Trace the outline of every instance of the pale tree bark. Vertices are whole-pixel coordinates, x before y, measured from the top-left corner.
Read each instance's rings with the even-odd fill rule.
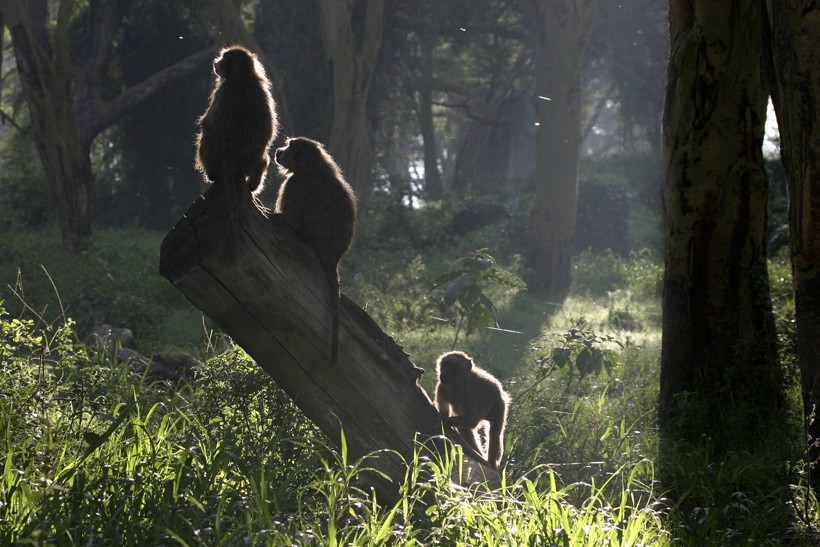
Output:
[[[320,0],[321,24],[325,50],[330,64],[333,81],[333,117],[328,147],[358,196],[360,216],[364,213],[371,186],[372,151],[370,144],[366,110],[372,75],[377,61],[382,39],[384,0],[363,0],[358,8],[353,3],[336,0]],[[354,29],[353,19],[360,16],[364,22],[359,36]]]
[[[527,287],[556,299],[563,298],[569,290],[571,258],[576,225],[578,182],[578,160],[581,141],[580,101],[581,97],[580,75],[583,56],[593,23],[596,0],[532,0],[535,16],[536,37],[535,52],[536,88],[532,100],[536,116],[536,197],[530,214],[527,247],[527,261],[534,272]]]
[[[265,68],[268,77],[272,84],[272,92],[276,106],[276,113],[279,124],[280,136],[278,143],[285,136],[295,136],[292,120],[289,113],[286,98],[279,84],[281,80],[276,69],[262,50],[242,19],[241,14],[241,6],[244,0],[210,0],[210,4],[215,16],[217,31],[216,42],[221,47],[239,44],[256,53]]]
[[[772,42],[776,79],[772,94],[780,133],[782,157],[789,185],[791,245],[797,331],[797,350],[802,379],[802,393],[808,438],[808,460],[815,465],[820,459],[820,365],[820,4],[812,0],[777,0],[769,2],[772,28]]]
[[[670,52],[662,132],[662,146],[665,259],[660,397],[665,417],[673,417],[680,407],[674,404],[676,394],[693,391],[707,396],[705,401],[721,405],[729,401],[749,405],[755,416],[768,417],[780,407],[780,394],[775,331],[769,292],[765,238],[768,183],[761,153],[767,101],[761,66],[761,22],[758,0],[728,0],[720,2],[698,0],[686,2],[670,2]]]
[[[69,27],[74,8],[73,0],[62,0],[57,4],[56,21],[50,22],[48,0],[1,0],[0,11],[10,32],[16,59],[17,70],[29,109],[34,138],[47,178],[51,200],[54,207],[64,246],[67,251],[77,253],[89,248],[92,242],[91,224],[94,206],[94,181],[90,158],[90,147],[94,138],[128,109],[179,77],[197,69],[214,54],[211,50],[196,53],[124,91],[112,101],[104,101],[101,96],[102,78],[108,59],[115,30],[130,5],[128,0],[113,1],[89,0],[88,9],[89,30],[88,35],[90,54],[87,61],[76,70],[72,59]]]

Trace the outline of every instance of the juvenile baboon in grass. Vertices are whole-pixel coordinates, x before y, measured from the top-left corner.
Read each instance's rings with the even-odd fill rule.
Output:
[[[280,167],[280,171],[286,178],[280,187],[274,213],[282,215],[285,223],[293,232],[299,241],[314,251],[318,257],[324,274],[330,287],[332,319],[331,363],[336,363],[338,356],[338,319],[340,294],[339,261],[350,247],[356,226],[357,202],[355,194],[331,156],[320,143],[304,137],[289,138],[285,146],[276,150],[275,161]]]
[[[506,425],[508,408],[510,399],[500,383],[492,374],[476,365],[470,356],[462,352],[447,352],[439,357],[436,367],[439,379],[436,389],[436,405],[445,426],[455,428],[460,435],[475,451],[484,456],[492,467],[497,468],[502,458],[504,432]],[[485,421],[489,424],[486,433],[488,445],[486,453],[479,441],[477,434],[478,425]]]
[[[255,54],[238,45],[222,49],[214,61],[213,68],[216,78],[208,108],[198,121],[200,130],[197,136],[195,166],[209,182],[224,184],[232,221],[237,205],[237,200],[245,194],[245,188],[254,196],[263,190],[266,171],[270,162],[269,149],[278,132],[278,123],[269,81],[261,64]]]

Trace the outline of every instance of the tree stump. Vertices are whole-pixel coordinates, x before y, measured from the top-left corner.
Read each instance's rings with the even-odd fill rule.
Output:
[[[218,183],[197,199],[164,239],[161,246],[160,273],[224,331],[274,379],[314,423],[338,445],[343,429],[351,461],[372,454],[366,465],[381,473],[369,473],[365,480],[384,501],[394,500],[418,441],[429,442],[442,451],[441,425],[436,409],[417,381],[424,371],[412,364],[406,352],[358,306],[342,295],[339,313],[339,359],[335,365],[330,362],[331,313],[328,286],[315,255],[272,215],[268,217],[253,204],[249,195],[240,201],[232,227],[223,187]],[[498,482],[498,476],[479,455],[464,446],[465,462],[461,482]]]

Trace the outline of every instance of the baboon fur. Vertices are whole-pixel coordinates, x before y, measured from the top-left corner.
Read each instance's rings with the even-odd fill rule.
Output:
[[[475,364],[472,358],[463,351],[446,352],[438,358],[436,366],[438,381],[436,388],[436,405],[444,425],[455,429],[468,445],[484,457],[493,468],[497,468],[501,461],[503,452],[504,436],[510,399],[500,383],[492,374]],[[478,440],[477,429],[482,422],[487,422],[488,426],[486,433],[488,444],[486,453]]]
[[[331,156],[319,142],[303,137],[289,138],[285,146],[276,150],[275,160],[285,178],[279,190],[274,212],[282,216],[286,225],[291,229],[299,241],[314,251],[319,259],[331,292],[332,327],[331,362],[336,363],[338,356],[338,318],[340,291],[339,261],[350,247],[356,227],[357,201],[355,194]]]
[[[264,69],[255,54],[239,45],[222,49],[213,62],[213,68],[216,78],[207,110],[198,120],[199,130],[196,140],[196,151],[195,166],[208,182],[219,183],[227,180],[229,185],[235,184],[231,180],[239,180],[242,184],[238,189],[246,188],[251,194],[258,194],[263,189],[266,172],[270,161],[269,149],[278,132],[278,124],[275,105]],[[234,188],[226,188],[229,199]]]

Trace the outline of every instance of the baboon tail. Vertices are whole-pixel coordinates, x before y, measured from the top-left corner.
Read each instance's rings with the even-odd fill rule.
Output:
[[[330,299],[332,319],[331,332],[331,363],[334,364],[338,361],[338,340],[340,296],[340,286],[338,274],[335,265],[327,265],[325,268],[325,273],[327,277],[330,290]]]
[[[230,163],[226,167],[226,172],[228,175],[224,178],[225,192],[229,215],[229,220],[227,225],[225,241],[227,246],[227,251],[226,255],[230,264],[234,264],[237,259],[239,236],[239,207],[243,196],[242,194],[245,188],[244,183],[244,174],[238,165]]]

